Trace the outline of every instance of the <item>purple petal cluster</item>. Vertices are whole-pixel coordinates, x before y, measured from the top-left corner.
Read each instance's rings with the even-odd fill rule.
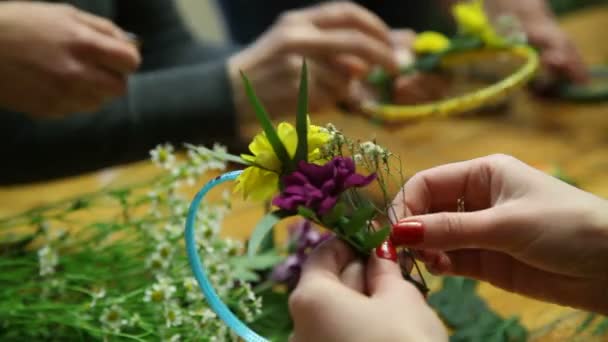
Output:
[[[355,164],[351,158],[340,157],[336,157],[322,166],[302,161],[298,164],[297,170],[283,178],[284,186],[284,190],[273,200],[273,204],[278,207],[285,210],[295,212],[300,205],[313,211],[318,216],[322,216],[331,210],[337,202],[340,195],[346,190],[353,187],[362,187],[367,185],[373,181],[376,177],[375,173],[365,176],[356,173]]]
[[[289,245],[292,252],[285,261],[275,267],[271,275],[271,279],[276,282],[285,284],[291,289],[295,288],[299,279],[303,265],[307,258],[309,252],[331,236],[331,233],[322,233],[313,226],[309,220],[302,220],[289,228]]]

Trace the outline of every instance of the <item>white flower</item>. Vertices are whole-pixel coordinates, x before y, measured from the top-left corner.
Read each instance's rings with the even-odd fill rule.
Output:
[[[144,298],[144,302],[150,302],[161,303],[169,301],[173,295],[176,291],[176,286],[171,285],[169,281],[163,278],[159,278],[157,283],[153,284],[150,288],[145,291]]]
[[[363,161],[364,160],[362,155],[358,153],[353,156],[353,161],[354,159],[355,164],[361,164]]]
[[[156,253],[161,257],[166,259],[170,259],[172,257],[174,250],[173,246],[167,242],[166,241],[162,241],[157,245],[156,249]]]
[[[91,293],[91,295],[93,299],[90,306],[94,308],[98,300],[104,298],[106,295],[106,289],[102,287],[100,288],[94,289]]]
[[[368,142],[361,143],[359,147],[364,155],[369,158],[373,160],[379,157],[383,159],[385,159],[389,157],[390,156],[390,152],[384,148],[370,141],[366,141]]]
[[[191,302],[195,302],[199,301],[203,299],[203,295],[199,288],[198,284],[195,278],[193,277],[185,277],[183,282],[183,286],[185,290],[186,294],[186,299]]]
[[[46,245],[39,250],[38,249],[39,268],[39,272],[40,276],[44,276],[49,275],[55,273],[55,267],[57,266],[59,258],[57,253],[48,245]]]
[[[165,225],[164,229],[167,234],[169,238],[174,239],[178,237],[181,237],[184,232],[184,227],[182,224],[176,223],[169,223]]]
[[[173,335],[169,338],[168,342],[177,342],[181,341],[181,335],[179,334],[175,334]]]
[[[153,162],[159,166],[166,169],[171,169],[175,162],[175,156],[173,153],[174,149],[173,146],[167,143],[163,145],[157,145],[156,148],[150,151],[150,155]]]
[[[146,260],[146,267],[151,270],[157,272],[164,270],[165,270],[169,267],[170,263],[170,259],[165,257],[162,257],[159,252],[155,252],[150,255]]]
[[[180,326],[183,322],[183,316],[182,311],[178,304],[174,302],[170,302],[165,305],[164,311],[164,315],[165,321],[167,328],[175,327]]]
[[[128,325],[132,327],[134,327],[138,325],[141,321],[141,316],[138,314],[140,313],[136,313],[132,315],[128,322]]]
[[[125,314],[122,308],[121,309],[118,305],[114,305],[109,308],[105,308],[102,313],[99,320],[103,325],[104,327],[108,328],[114,332],[120,332],[121,327],[127,324],[127,321],[123,318]]]

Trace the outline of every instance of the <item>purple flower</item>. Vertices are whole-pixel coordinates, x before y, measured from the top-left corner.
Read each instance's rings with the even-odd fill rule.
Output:
[[[302,269],[310,251],[332,236],[330,232],[320,232],[307,220],[302,220],[289,228],[289,244],[291,253],[285,261],[275,266],[270,276],[273,281],[287,285],[289,289],[294,289],[299,280]]]
[[[284,190],[273,200],[273,204],[282,209],[294,212],[299,206],[303,206],[312,210],[320,217],[330,211],[337,202],[340,195],[346,190],[353,187],[362,187],[367,185],[373,181],[376,177],[375,173],[365,176],[356,173],[354,161],[350,158],[336,157],[322,166],[302,161],[298,164],[297,170],[283,178],[284,186]]]

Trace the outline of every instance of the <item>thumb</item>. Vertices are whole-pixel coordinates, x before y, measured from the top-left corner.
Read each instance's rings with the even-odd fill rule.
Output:
[[[395,246],[408,246],[423,249],[452,250],[466,248],[480,248],[505,251],[517,237],[509,227],[504,227],[500,222],[500,217],[496,212],[495,208],[472,212],[445,212],[409,217],[401,220],[394,224],[391,234],[391,240]]]

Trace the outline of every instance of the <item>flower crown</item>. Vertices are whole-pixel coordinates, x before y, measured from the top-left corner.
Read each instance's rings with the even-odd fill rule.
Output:
[[[246,93],[253,107],[262,130],[249,145],[250,154],[235,156],[222,151],[214,151],[199,147],[204,154],[245,165],[246,169],[226,173],[207,183],[194,198],[187,217],[185,234],[187,251],[193,272],[209,305],[225,323],[246,341],[266,341],[235,316],[217,294],[210,281],[204,264],[199,257],[195,231],[198,208],[206,194],[214,187],[226,181],[236,180],[235,191],[241,193],[247,199],[270,202],[275,208],[262,218],[251,233],[247,248],[249,257],[253,257],[271,241],[269,234],[280,220],[288,217],[299,216],[327,229],[351,246],[363,256],[369,255],[372,250],[387,240],[390,233],[390,219],[398,216],[393,210],[389,188],[392,184],[400,189],[405,180],[399,158],[373,141],[363,142],[351,139],[343,134],[331,124],[323,127],[313,125],[308,115],[307,101],[308,83],[306,61],[302,68],[295,126],[283,121],[275,127],[246,76],[242,74]],[[375,183],[382,194],[380,201],[372,201],[363,192],[363,188],[368,187]],[[427,291],[426,284],[411,277],[408,270],[403,276],[423,291]]]
[[[482,89],[451,98],[429,103],[414,105],[399,105],[391,104],[391,91],[392,77],[379,67],[368,76],[368,82],[374,86],[380,93],[383,103],[369,103],[364,105],[364,112],[377,119],[388,122],[416,119],[433,115],[443,116],[461,113],[482,107],[485,105],[499,101],[515,90],[526,84],[534,75],[539,65],[538,52],[527,44],[526,36],[516,19],[510,16],[501,16],[496,22],[498,30],[494,28],[484,11],[484,0],[472,0],[459,2],[452,7],[452,14],[457,25],[457,34],[451,39],[438,32],[430,31],[418,33],[412,48],[417,56],[414,62],[401,67],[400,74],[405,75],[417,72],[431,72],[465,63],[496,58],[498,54],[508,54],[524,58],[526,62],[509,76],[498,82]]]

